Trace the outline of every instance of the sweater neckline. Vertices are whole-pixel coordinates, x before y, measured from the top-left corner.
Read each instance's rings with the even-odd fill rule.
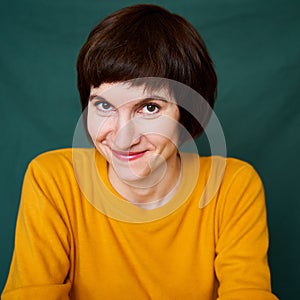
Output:
[[[140,207],[129,202],[119,195],[116,190],[112,186],[108,177],[108,173],[107,162],[101,154],[95,149],[94,155],[95,163],[95,168],[94,170],[97,174],[99,184],[97,184],[96,195],[101,195],[101,199],[94,199],[93,204],[96,209],[101,212],[104,213],[111,218],[126,222],[139,223],[149,222],[166,217],[174,212],[186,202],[196,186],[198,180],[200,164],[199,157],[197,154],[180,153],[181,161],[181,168],[182,172],[181,179],[178,185],[176,193],[162,206],[149,210]]]

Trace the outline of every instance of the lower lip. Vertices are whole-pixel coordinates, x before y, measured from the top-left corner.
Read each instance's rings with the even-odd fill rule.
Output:
[[[125,161],[132,161],[142,157],[146,152],[147,151],[132,153],[129,152],[128,154],[121,153],[114,151],[112,151],[113,155],[120,160]]]

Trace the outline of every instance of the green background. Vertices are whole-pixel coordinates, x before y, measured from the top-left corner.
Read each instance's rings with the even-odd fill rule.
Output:
[[[300,1],[220,0],[198,0],[176,1],[147,1],[159,4],[187,18],[202,34],[214,61],[219,80],[218,96],[216,109],[226,137],[229,156],[234,156],[252,163],[262,177],[266,190],[270,238],[269,260],[272,273],[273,291],[282,299],[297,299],[300,294],[299,274],[300,232],[300,190],[299,169],[300,135],[298,131],[300,123],[299,85],[300,79]],[[36,155],[47,150],[71,146],[74,128],[80,115],[79,99],[76,88],[75,62],[79,50],[92,27],[106,15],[122,7],[136,3],[136,1],[56,0],[20,0],[1,1],[0,9],[0,45],[1,157],[0,261],[0,291],[6,279],[13,248],[14,230],[23,176],[28,162]],[[198,146],[205,155],[207,150],[202,150],[202,142]]]

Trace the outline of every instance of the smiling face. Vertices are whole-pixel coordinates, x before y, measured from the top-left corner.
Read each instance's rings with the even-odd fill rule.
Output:
[[[125,83],[105,83],[96,88],[91,88],[87,122],[89,133],[98,151],[105,157],[108,162],[109,166],[108,170],[111,181],[121,181],[134,186],[141,183],[148,187],[156,184],[164,178],[171,177],[173,173],[177,175],[178,163],[177,151],[179,110],[175,102],[166,90],[152,91],[148,91],[142,86],[135,87]]]

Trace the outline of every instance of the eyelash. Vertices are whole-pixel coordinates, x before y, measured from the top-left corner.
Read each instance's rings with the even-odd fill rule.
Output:
[[[150,116],[155,115],[160,111],[161,107],[161,106],[156,103],[152,102],[149,102],[142,105],[141,106],[137,111],[138,113],[143,114],[147,116]],[[98,101],[94,103],[94,105],[99,112],[106,113],[110,113],[115,111],[115,107],[108,102],[104,101]],[[150,108],[148,107],[153,107],[155,111],[152,112],[148,110]],[[103,108],[106,104],[109,107],[107,108]],[[147,109],[147,112],[144,112],[144,109]]]
[[[98,102],[94,102],[96,103],[94,104],[96,108],[100,111],[105,112],[109,112],[113,110],[111,109],[115,108],[109,103],[105,101],[96,101]],[[103,108],[103,105],[108,105],[110,109],[107,109]],[[102,105],[102,108],[99,108],[100,105]]]
[[[148,103],[147,103],[142,106],[140,110],[143,112],[143,111],[145,108],[154,107],[155,109],[155,111],[153,112],[149,111],[144,114],[153,115],[159,112],[161,107],[158,104],[154,103],[150,103],[152,102]]]

